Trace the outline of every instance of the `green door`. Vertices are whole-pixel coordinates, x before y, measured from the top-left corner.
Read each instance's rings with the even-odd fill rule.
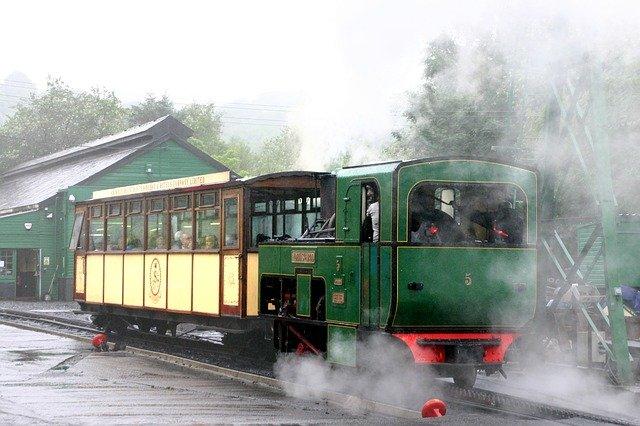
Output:
[[[380,298],[379,263],[379,243],[363,243],[362,248],[362,273],[361,296],[361,323],[365,326],[378,326],[380,319]]]

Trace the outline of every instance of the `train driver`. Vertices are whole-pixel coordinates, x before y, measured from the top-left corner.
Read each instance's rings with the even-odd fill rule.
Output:
[[[374,242],[379,242],[379,200],[376,188],[372,185],[366,185],[365,188],[366,201],[368,206],[366,210],[365,217],[365,221],[369,220],[371,221],[372,235],[371,237],[365,239]]]

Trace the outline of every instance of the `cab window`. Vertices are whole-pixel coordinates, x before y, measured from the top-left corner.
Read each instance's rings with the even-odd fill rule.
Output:
[[[451,183],[446,184],[425,182],[414,187],[409,195],[409,231],[408,240],[413,243],[455,246],[462,245],[520,245],[525,244],[526,197],[522,190],[513,184]]]

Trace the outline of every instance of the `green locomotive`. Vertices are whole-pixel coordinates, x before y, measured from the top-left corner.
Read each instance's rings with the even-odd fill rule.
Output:
[[[394,162],[345,168],[330,179],[323,179],[323,214],[332,218],[316,224],[296,240],[266,241],[259,245],[259,314],[274,321],[274,340],[278,350],[324,353],[329,362],[351,366],[362,365],[370,355],[361,343],[373,334],[383,336],[417,363],[431,365],[463,386],[473,386],[478,369],[492,373],[500,370],[510,346],[533,320],[537,303],[536,251],[537,229],[537,174],[526,168],[489,160],[462,158],[436,158],[404,162]]]

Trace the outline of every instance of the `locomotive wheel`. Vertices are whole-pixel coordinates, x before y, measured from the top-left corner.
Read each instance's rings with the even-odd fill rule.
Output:
[[[457,386],[465,389],[469,389],[474,387],[477,377],[477,368],[474,366],[466,366],[457,369],[453,371],[453,381]]]

